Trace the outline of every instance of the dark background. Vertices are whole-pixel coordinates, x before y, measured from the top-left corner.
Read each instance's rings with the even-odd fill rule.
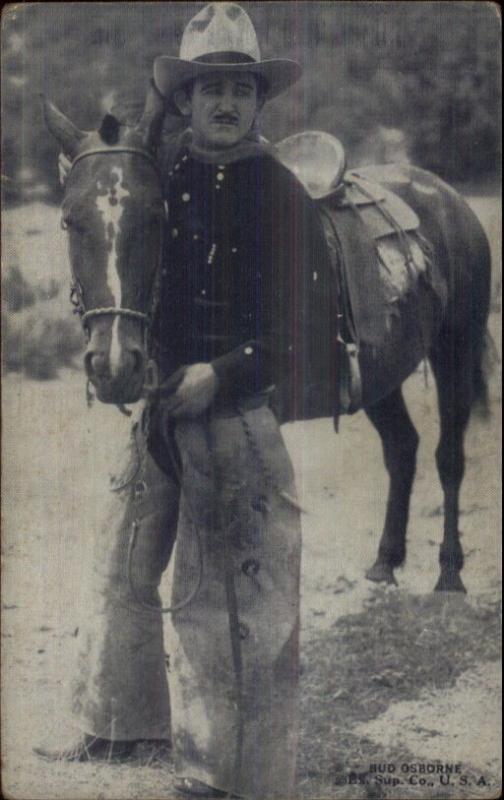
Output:
[[[242,2],[255,24],[264,57],[285,56],[299,60],[306,71],[299,84],[266,107],[263,117],[263,133],[273,142],[302,129],[320,129],[335,134],[344,143],[351,165],[376,160],[395,160],[394,153],[377,146],[384,139],[401,158],[405,149],[412,161],[456,182],[493,179],[500,167],[500,25],[498,5],[480,2],[353,2]],[[141,99],[151,74],[153,58],[162,53],[177,55],[183,28],[203,3],[35,3],[3,9],[3,61],[2,122],[3,172],[7,177],[7,200],[30,186],[46,187],[46,197],[56,201],[60,196],[56,171],[57,147],[44,129],[38,92],[44,92],[82,128],[96,127],[115,91]]]

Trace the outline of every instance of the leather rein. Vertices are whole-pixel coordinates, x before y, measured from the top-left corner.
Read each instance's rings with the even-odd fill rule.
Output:
[[[74,312],[80,316],[82,325],[87,335],[90,335],[87,323],[93,317],[106,315],[127,317],[141,321],[144,325],[146,330],[150,329],[154,313],[156,300],[156,291],[153,292],[153,304],[150,312],[146,313],[133,309],[118,307],[101,307],[90,309],[86,309],[84,301],[84,294],[82,286],[74,272],[71,262],[72,283],[70,291],[70,301],[74,307]],[[107,147],[86,150],[76,156],[72,162],[68,174],[69,175],[76,165],[85,158],[97,155],[107,155],[121,153],[135,154],[148,162],[154,169],[160,181],[161,180],[158,165],[154,157],[146,150],[134,147]],[[65,231],[68,227],[62,218],[61,226]]]

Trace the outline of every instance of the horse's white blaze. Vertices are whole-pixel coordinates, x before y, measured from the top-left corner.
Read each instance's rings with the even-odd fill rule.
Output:
[[[119,327],[120,317],[116,316],[113,321],[110,344],[109,359],[110,368],[112,375],[117,375],[119,371],[121,352],[121,347],[119,339]]]
[[[122,301],[122,292],[117,260],[118,256],[116,244],[120,229],[121,218],[124,210],[122,203],[122,199],[131,195],[123,186],[123,173],[121,168],[113,167],[111,173],[117,177],[117,182],[111,187],[106,195],[98,195],[96,205],[103,218],[108,251],[107,274],[107,284],[112,296],[113,307],[120,308]],[[112,374],[117,374],[120,365],[121,349],[119,338],[119,327],[120,317],[116,316],[113,321],[110,344],[109,361]],[[98,181],[98,189],[103,188]]]

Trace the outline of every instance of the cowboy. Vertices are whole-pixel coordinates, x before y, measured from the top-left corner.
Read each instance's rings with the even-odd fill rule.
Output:
[[[160,152],[169,212],[156,324],[157,360],[164,381],[162,399],[149,404],[144,418],[147,452],[141,453],[142,430],[135,428],[124,475],[136,474],[126,490],[115,492],[109,520],[97,544],[94,608],[87,611],[88,625],[80,634],[81,654],[72,704],[84,736],[76,746],[56,753],[38,750],[44,757],[83,761],[94,758],[128,758],[139,740],[172,738],[180,792],[189,796],[291,797],[294,788],[297,733],[300,525],[292,468],[278,423],[318,416],[333,400],[330,370],[331,332],[323,327],[330,314],[321,312],[330,299],[328,255],[314,205],[298,180],[276,160],[273,149],[258,134],[258,115],[263,105],[299,79],[300,65],[285,59],[262,60],[252,21],[239,5],[222,2],[207,5],[185,27],[179,57],[160,56],[154,63],[154,81],[170,112],[184,119],[185,129],[176,146]],[[177,538],[173,585],[169,675],[170,710],[158,587]]]

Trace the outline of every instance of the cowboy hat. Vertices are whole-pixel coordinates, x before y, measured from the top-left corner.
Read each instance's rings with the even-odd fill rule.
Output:
[[[255,30],[247,13],[238,4],[227,2],[213,2],[203,8],[187,25],[182,38],[179,57],[159,56],[154,61],[154,82],[167,101],[171,111],[181,114],[173,100],[173,94],[178,88],[204,74],[227,71],[254,73],[264,80],[264,97],[268,100],[285,90],[301,76],[300,64],[288,59],[276,59],[262,60]]]

